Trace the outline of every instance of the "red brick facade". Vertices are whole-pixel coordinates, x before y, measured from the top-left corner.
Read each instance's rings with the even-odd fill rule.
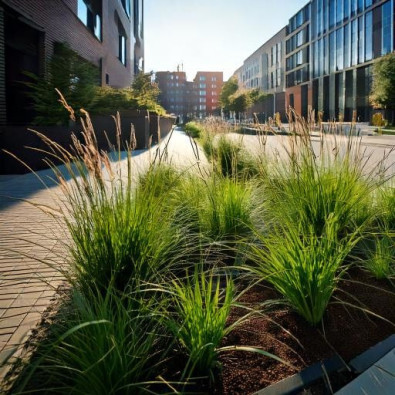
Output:
[[[196,75],[194,82],[195,91],[197,92],[197,112],[203,116],[207,115],[211,115],[220,108],[219,102],[219,98],[221,91],[223,83],[223,72],[213,72],[199,71]]]

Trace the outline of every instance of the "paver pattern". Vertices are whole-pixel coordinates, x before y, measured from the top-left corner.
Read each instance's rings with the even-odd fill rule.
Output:
[[[8,371],[11,362],[21,355],[24,344],[41,319],[42,314],[56,295],[56,289],[64,280],[61,270],[66,268],[66,249],[64,241],[67,237],[66,231],[57,217],[49,214],[55,212],[47,208],[57,208],[62,196],[60,188],[52,179],[52,169],[39,172],[13,176],[0,176],[0,384]],[[181,132],[176,130],[170,141],[167,160],[178,166],[190,167],[196,160],[189,139]],[[157,147],[153,147],[150,151],[136,151],[132,160],[136,175],[147,167],[155,155]],[[168,137],[158,147],[163,150]],[[126,168],[126,161],[121,161],[120,166]],[[46,188],[37,175],[49,186]]]

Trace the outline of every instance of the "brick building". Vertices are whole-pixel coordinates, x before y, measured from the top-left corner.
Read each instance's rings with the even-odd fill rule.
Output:
[[[214,114],[219,111],[220,106],[218,102],[223,83],[223,72],[212,72],[198,71],[193,81],[187,81],[185,72],[179,72],[160,71],[156,73],[156,80],[161,91],[159,98],[160,103],[168,112],[185,117],[195,117],[193,116],[203,117]]]
[[[84,59],[97,66],[100,72],[100,84],[116,87],[125,87],[131,84],[134,75],[144,68],[143,0],[36,0],[32,1],[22,0],[0,0],[0,125],[30,122],[32,117],[30,101],[26,95],[26,89],[20,82],[25,80],[24,70],[40,75],[45,75],[47,63],[53,54],[57,43],[66,43]]]
[[[196,107],[196,111],[199,117],[204,117],[208,115],[212,115],[220,109],[219,102],[219,98],[221,91],[223,83],[223,72],[218,72],[198,71],[194,79],[194,85],[196,93],[197,101]]]

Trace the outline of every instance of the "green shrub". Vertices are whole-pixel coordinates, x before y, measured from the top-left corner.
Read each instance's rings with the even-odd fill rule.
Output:
[[[381,127],[383,127],[387,126],[388,123],[384,118],[381,112],[377,112],[379,113],[374,113],[372,116],[372,120],[371,124],[374,126]]]
[[[199,139],[201,137],[202,131],[202,127],[199,123],[192,121],[190,122],[188,122],[185,126],[185,130],[190,137]]]
[[[96,88],[99,83],[99,69],[85,60],[80,58],[78,54],[72,50],[65,44],[57,43],[54,50],[54,54],[49,63],[48,68],[48,75],[45,77],[39,77],[34,74],[25,72],[33,81],[25,84],[30,88],[30,94],[33,100],[36,116],[33,123],[44,125],[67,124],[69,120],[69,113],[59,102],[59,97],[55,88],[61,92],[71,107],[76,109],[77,115],[81,115],[79,108],[89,109],[95,94]]]

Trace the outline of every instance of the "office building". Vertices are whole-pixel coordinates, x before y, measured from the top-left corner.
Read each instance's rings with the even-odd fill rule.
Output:
[[[291,19],[287,27],[287,75],[286,102],[305,116],[309,106],[322,112],[324,120],[335,119],[351,121],[354,113],[359,121],[370,122],[372,114],[372,109],[369,103],[369,94],[371,89],[373,61],[378,58],[394,50],[394,17],[395,13],[393,0],[313,0]]]
[[[270,96],[264,102],[259,104],[252,110],[272,117],[275,112],[280,112],[283,118],[285,114],[285,45],[286,29],[285,27],[267,41],[243,62],[243,64],[234,74],[238,79],[240,86],[249,89],[259,88]]]

